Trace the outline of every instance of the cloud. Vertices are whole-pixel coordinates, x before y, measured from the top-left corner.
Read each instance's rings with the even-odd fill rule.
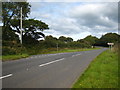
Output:
[[[81,26],[83,26],[90,29],[86,30],[88,31],[95,35],[100,37],[101,36],[96,33],[112,32],[116,32],[118,30],[117,26],[118,28],[118,10],[117,3],[97,3],[91,4],[87,3],[89,4],[85,3],[87,4],[76,6],[72,9],[70,11],[71,14],[69,14],[71,18],[73,18],[77,20],[77,23]]]
[[[119,0],[26,0],[29,2],[119,2]]]
[[[35,12],[31,12],[30,18],[40,19],[41,18],[45,18],[46,19],[50,17],[51,15],[47,13],[48,14],[44,13],[46,14],[41,13],[43,14]]]
[[[107,3],[103,4],[103,3],[101,4],[88,4],[77,6],[72,9],[75,9],[70,11],[71,14],[69,15],[73,18],[76,18],[79,24],[82,25],[87,26],[93,28],[91,27],[100,26],[111,27],[115,26],[115,25],[117,22],[118,18],[117,18],[118,16],[117,3]]]
[[[30,17],[33,18],[35,17],[36,19],[41,20],[48,24],[50,28],[50,30],[47,30],[43,32],[47,35],[52,35],[56,37],[63,36],[67,36],[71,37],[75,40],[86,37],[86,36],[91,34],[92,35],[99,37],[100,37],[102,33],[113,32],[117,32],[118,28],[118,8],[117,4],[119,3],[95,3],[77,3],[59,3],[53,2],[41,3],[33,4],[33,2],[31,2],[32,7],[32,11]]]

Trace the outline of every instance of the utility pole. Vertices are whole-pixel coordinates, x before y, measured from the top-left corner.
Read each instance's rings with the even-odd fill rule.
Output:
[[[20,42],[22,45],[22,6],[21,9],[21,13],[20,24],[20,30],[21,28],[20,33]]]

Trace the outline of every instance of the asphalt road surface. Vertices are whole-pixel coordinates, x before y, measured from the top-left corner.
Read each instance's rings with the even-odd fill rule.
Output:
[[[103,49],[89,51],[85,51],[68,53],[49,54],[39,55],[35,55],[28,58],[26,58],[19,60],[3,62],[2,65],[2,76],[0,76],[0,80],[2,80],[2,88],[71,88],[74,83],[83,72],[88,66],[93,59],[106,49],[107,48],[101,48]]]

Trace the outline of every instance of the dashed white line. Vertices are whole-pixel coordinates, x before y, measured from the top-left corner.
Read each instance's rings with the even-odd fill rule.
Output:
[[[5,76],[0,77],[0,79],[6,78],[12,76],[14,74],[10,74]]]
[[[64,58],[60,59],[53,61],[43,64],[39,65],[41,67],[47,65],[60,61],[64,60]]]
[[[33,57],[30,57],[31,60]]]
[[[75,54],[77,55],[72,55],[72,57],[77,56],[82,54]]]
[[[80,55],[82,54],[77,54],[77,56]]]
[[[73,58],[75,55],[72,55]]]

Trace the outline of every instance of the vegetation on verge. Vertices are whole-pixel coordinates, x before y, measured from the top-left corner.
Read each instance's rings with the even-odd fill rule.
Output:
[[[28,54],[21,54],[17,55],[10,55],[2,56],[2,61],[7,61],[14,60],[22,58],[25,58],[29,56]]]
[[[79,78],[77,82],[73,85],[73,88],[118,88],[118,55],[117,51],[114,50],[116,49],[112,49],[112,51],[109,50],[105,51],[98,56],[90,65],[86,70]]]
[[[69,48],[59,49],[57,52],[56,48],[52,48],[48,49],[45,49],[41,51],[38,53],[35,54],[52,54],[59,53],[72,52],[84,51],[91,50],[100,49],[98,48],[92,48],[78,49],[67,49]],[[22,54],[10,55],[3,55],[2,57],[2,61],[7,61],[14,60],[22,58],[25,58],[31,56],[30,54],[24,54],[26,53]]]

